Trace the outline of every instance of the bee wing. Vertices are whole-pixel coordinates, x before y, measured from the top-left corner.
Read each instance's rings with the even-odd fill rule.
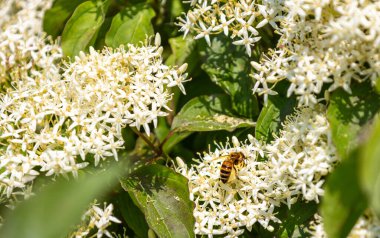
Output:
[[[211,160],[205,161],[203,162],[207,163],[210,163],[214,161],[221,160],[223,160],[229,157],[229,155],[223,155],[225,156],[220,156]]]
[[[228,179],[227,183],[228,183],[236,179],[237,178],[236,171],[235,167],[233,165],[230,176]]]

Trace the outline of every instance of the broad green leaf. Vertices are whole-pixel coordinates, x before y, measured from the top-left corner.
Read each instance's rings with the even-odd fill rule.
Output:
[[[350,156],[341,163],[329,177],[325,186],[325,194],[322,203],[321,209],[325,230],[329,238],[343,238],[347,236],[354,225],[367,206],[366,200],[363,192],[360,187],[359,183],[358,168],[359,164],[358,155],[358,150],[356,149],[351,152]]]
[[[134,202],[141,210],[144,214],[150,228],[154,230],[159,237],[173,237],[177,238],[186,237],[195,237],[194,232],[194,222],[193,211],[194,205],[189,199],[189,194],[187,184],[187,179],[167,167],[155,164],[143,167],[134,172],[127,178],[121,180],[122,187],[129,193]]]
[[[73,14],[68,21],[66,25],[62,34],[62,48],[65,55],[72,57],[77,55],[81,51],[85,51],[88,47],[90,43],[94,41],[99,29],[104,21],[107,7],[107,2],[102,3],[98,2],[87,1],[79,5],[75,10]]]
[[[255,123],[248,119],[244,119],[234,116],[231,110],[231,106],[228,95],[213,95],[211,96],[201,96],[193,99],[188,102],[175,117],[172,124],[172,130],[175,129],[178,131],[208,131],[223,130],[232,131],[237,128],[242,127],[251,127],[255,125]]]
[[[357,147],[358,143],[358,135],[363,125],[367,123],[377,113],[380,108],[380,96],[374,92],[372,86],[368,83],[364,83],[360,84],[356,83],[352,83],[351,90],[352,88],[352,93],[350,94],[341,89],[339,89],[332,93],[329,107],[328,108],[327,115],[332,131],[332,138],[340,157],[345,158],[353,148]]]
[[[380,217],[380,118],[377,116],[374,124],[372,128],[372,132],[366,140],[366,144],[362,147],[360,158],[360,177],[362,186],[366,193],[371,207],[374,210],[378,217]]]
[[[262,110],[257,120],[255,135],[257,139],[268,142],[273,139],[273,133],[278,132],[281,128],[281,124],[285,119],[285,117],[293,112],[297,102],[294,97],[288,98],[283,98],[279,96],[270,96],[267,103]]]
[[[111,24],[112,18],[110,17],[106,17],[104,21],[101,27],[100,27],[96,36],[95,42],[92,45],[97,49],[103,49],[106,45],[105,40],[105,36],[108,31],[109,28]]]
[[[148,232],[149,228],[144,216],[144,215],[140,210],[133,202],[130,196],[126,191],[120,193],[116,199],[116,203],[114,205],[118,207],[119,211],[120,210],[126,224],[136,233],[137,237],[142,238],[148,238]]]
[[[55,39],[61,33],[64,27],[64,24],[73,12],[78,5],[86,1],[84,0],[73,0],[69,1],[65,0],[56,0],[51,8],[46,11],[43,20],[43,28],[45,32],[49,35],[53,36]]]
[[[185,10],[182,4],[182,1],[180,0],[172,0],[168,2],[170,10],[170,15],[173,20],[180,16]]]
[[[250,60],[242,49],[238,50],[237,46],[231,44],[228,40],[224,39],[215,38],[212,44],[212,48],[207,48],[207,57],[202,67],[207,73],[210,76],[211,80],[219,86],[231,97],[232,107],[239,115],[249,118],[254,118],[258,113],[258,103],[256,97],[252,94],[253,82],[249,75],[251,67]]]
[[[95,171],[91,174],[87,174],[80,176],[78,180],[69,180],[60,179],[56,182],[44,187],[40,193],[18,205],[15,210],[5,216],[5,222],[0,231],[0,237],[15,238],[25,237],[32,238],[41,238],[64,237],[65,234],[69,234],[72,230],[80,221],[81,217],[93,200],[107,194],[113,188],[118,185],[118,176],[123,174],[126,175],[125,169],[128,164],[117,163],[103,172]]]
[[[185,63],[189,63],[188,64],[187,72],[192,72],[195,66],[199,63],[197,59],[199,57],[196,50],[195,51],[196,44],[195,40],[189,37],[185,38],[184,40],[182,36],[177,37],[169,39],[169,43],[172,51],[172,53],[168,58],[165,63],[165,64],[174,66],[177,65],[179,66]]]
[[[152,27],[151,21],[155,14],[154,10],[146,4],[142,3],[143,4],[131,5],[125,8],[116,15],[114,17],[112,21],[111,26],[109,30],[106,35],[105,41],[108,46],[115,48],[119,47],[121,45],[125,45],[125,47],[128,43],[135,44],[146,39],[146,36],[154,35],[153,25]]]

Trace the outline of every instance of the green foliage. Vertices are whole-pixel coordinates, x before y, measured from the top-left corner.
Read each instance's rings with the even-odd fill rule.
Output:
[[[325,195],[322,204],[321,209],[324,220],[325,229],[329,237],[334,238],[342,237],[347,237],[347,236],[359,217],[367,206],[365,197],[359,183],[358,168],[359,164],[358,155],[358,149],[352,151],[349,157],[342,162],[335,170],[333,174],[328,179],[325,188]]]
[[[228,97],[224,95],[211,95],[209,96],[205,96],[194,98],[187,103],[176,116],[173,121],[172,128],[173,130],[182,131],[207,131],[224,130],[231,131],[240,127],[246,127],[253,126],[256,124],[249,119],[245,119],[234,116],[232,111],[230,102]]]
[[[103,171],[95,171],[81,176],[76,180],[65,180],[61,178],[57,181],[41,189],[42,190],[37,196],[33,197],[19,205],[16,209],[9,212],[5,218],[6,221],[0,231],[0,237],[15,238],[25,237],[36,238],[43,238],[62,237],[63,234],[69,234],[75,226],[79,222],[81,217],[91,203],[95,198],[99,198],[116,186],[118,182],[118,177],[123,174],[127,175],[123,168],[128,167],[128,163],[117,163]]]
[[[140,41],[144,41],[145,37],[150,35],[154,35],[152,24],[150,22],[155,15],[155,13],[151,7],[144,3],[135,5],[131,5],[126,7],[113,17],[111,25],[109,30],[106,35],[105,40],[106,44],[111,47],[116,48],[122,45],[127,45],[128,43],[135,44],[139,43]]]
[[[116,203],[115,204],[120,210],[124,220],[128,226],[132,229],[139,238],[148,238],[148,233],[149,227],[145,219],[144,215],[141,211],[133,202],[130,196],[127,192],[121,192],[116,199]]]
[[[311,220],[317,211],[317,204],[313,202],[306,203],[304,202],[296,202],[290,209],[284,204],[276,210],[279,218],[283,223],[275,223],[271,224],[274,228],[273,232],[268,231],[261,226],[257,224],[254,228],[250,233],[251,236],[246,237],[255,237],[266,238],[279,237],[283,238],[294,237],[309,237],[310,235],[307,231],[307,225]]]
[[[194,205],[189,200],[189,194],[186,179],[172,170],[164,166],[158,165],[145,166],[132,173],[129,177],[121,180],[122,187],[128,192],[134,202],[143,212],[150,228],[154,230],[159,237],[194,237],[194,233],[193,229],[194,219],[192,212]]]
[[[358,145],[359,141],[359,136],[362,126],[366,124],[380,109],[380,96],[374,91],[369,83],[357,84],[359,83],[354,83],[351,87],[352,93],[350,94],[341,89],[339,89],[332,93],[329,108],[328,106],[327,116],[331,126],[333,141],[341,158],[346,158],[350,151]]]
[[[96,36],[101,26],[105,19],[105,14],[108,7],[107,1],[104,3],[92,1],[86,1],[78,6],[66,24],[64,30],[62,34],[62,48],[65,55],[72,57],[78,55],[79,51],[84,51],[88,48],[91,43],[95,42]]]
[[[224,38],[220,39],[215,37],[211,48],[206,47],[206,52],[201,53],[206,54],[205,61],[202,66],[202,67],[207,73],[212,81],[219,86],[230,96],[232,104],[232,109],[236,111],[241,116],[249,118],[254,118],[258,113],[258,103],[256,97],[252,94],[253,82],[249,75],[251,67],[250,62],[251,59],[247,58],[244,50],[235,50],[238,49]]]
[[[56,0],[53,5],[52,8],[46,11],[44,16],[43,27],[47,34],[52,36],[55,38],[60,35],[60,34],[63,30],[65,23],[79,4],[80,4],[86,1],[84,0],[75,0],[71,1],[61,0]]]
[[[366,143],[363,147],[359,156],[360,162],[360,174],[361,184],[366,194],[369,201],[370,206],[379,218],[380,216],[380,155],[380,120],[378,116],[372,126],[366,128],[366,133],[367,139],[365,137]],[[372,129],[372,133],[369,133],[369,129]]]
[[[260,140],[268,142],[273,139],[273,133],[277,133],[281,127],[281,123],[285,120],[286,116],[292,113],[297,103],[294,97],[288,98],[284,98],[280,96],[270,96],[266,105],[262,109],[258,118],[255,133],[255,137]]]
[[[326,193],[321,207],[326,231],[330,237],[346,237],[356,222],[367,206],[368,201],[371,208],[376,210],[379,206],[380,195],[377,183],[379,172],[379,164],[378,160],[379,156],[378,145],[380,135],[379,130],[375,127],[374,132],[369,136],[371,127],[370,122],[380,109],[380,97],[372,88],[368,83],[364,83],[352,85],[352,95],[342,90],[337,90],[332,94],[327,114],[332,130],[332,137],[338,153],[343,161],[329,178],[326,185]]]
[[[165,63],[169,65],[181,65],[185,63],[188,63],[188,67],[187,72],[191,72],[193,71],[195,66],[198,64],[197,60],[198,54],[196,50],[196,45],[195,40],[192,39],[188,37],[184,39],[181,35],[177,37],[169,39],[169,42],[172,52],[168,58],[167,59]]]

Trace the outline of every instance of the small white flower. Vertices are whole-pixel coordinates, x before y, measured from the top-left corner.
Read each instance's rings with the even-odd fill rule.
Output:
[[[113,223],[121,223],[120,220],[113,216],[113,204],[109,204],[107,207],[105,202],[103,209],[97,206],[96,204],[92,205],[90,209],[83,215],[82,220],[82,224],[78,227],[76,231],[72,233],[69,237],[72,238],[81,238],[87,237],[88,234],[92,233],[96,233],[96,237],[99,238],[103,237],[105,235],[110,238],[115,237],[106,229]]]

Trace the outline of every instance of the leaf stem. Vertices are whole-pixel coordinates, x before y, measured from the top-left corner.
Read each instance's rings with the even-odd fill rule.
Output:
[[[161,156],[162,155],[162,151],[160,147],[156,147],[146,136],[134,127],[130,127],[135,134],[136,134],[145,141],[147,145],[151,147],[157,155],[157,156]]]
[[[159,148],[162,152],[163,148],[163,147],[166,142],[173,136],[176,131],[176,129],[170,131],[169,132],[161,143],[160,142]]]

